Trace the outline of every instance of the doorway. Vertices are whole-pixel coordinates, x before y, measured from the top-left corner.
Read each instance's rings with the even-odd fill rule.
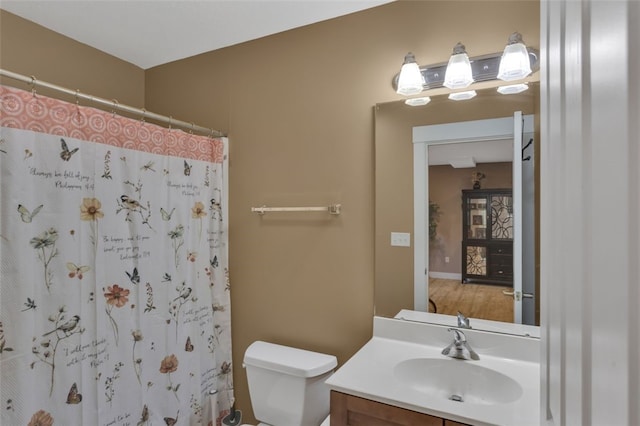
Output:
[[[414,260],[414,309],[424,311],[428,310],[430,269],[429,260],[430,249],[428,228],[429,220],[429,146],[450,145],[474,142],[487,144],[506,139],[512,140],[514,220],[513,257],[513,291],[509,293],[513,296],[514,314],[514,323],[535,324],[535,273],[534,269],[535,257],[535,227],[532,213],[535,209],[533,195],[533,161],[524,161],[523,141],[533,137],[533,116],[529,115],[523,117],[521,113],[516,112],[513,117],[427,126],[413,127],[414,155],[414,229],[415,237]],[[532,296],[523,300],[523,294]],[[525,209],[532,214],[523,214]]]

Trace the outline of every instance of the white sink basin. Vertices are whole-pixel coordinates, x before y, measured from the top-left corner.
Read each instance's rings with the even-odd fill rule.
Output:
[[[473,361],[464,361],[447,358],[414,358],[399,362],[394,368],[394,375],[400,385],[407,386],[426,395],[439,397],[466,404],[479,404],[484,405],[507,404],[518,400],[523,395],[523,389],[516,381],[502,373],[488,368],[473,364]]]

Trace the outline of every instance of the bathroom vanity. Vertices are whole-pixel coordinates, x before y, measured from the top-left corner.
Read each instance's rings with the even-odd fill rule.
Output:
[[[539,425],[539,385],[540,381],[539,354],[539,339],[534,337],[465,329],[466,340],[479,356],[480,360],[459,360],[442,355],[442,349],[451,344],[453,337],[448,325],[434,324],[405,320],[374,317],[374,336],[358,352],[325,382],[331,390],[331,426],[356,425],[522,425]]]
[[[365,425],[369,426],[394,424],[392,425],[449,426],[463,426],[465,424],[438,417],[385,404],[368,399],[358,397],[335,391],[331,391],[331,425]]]

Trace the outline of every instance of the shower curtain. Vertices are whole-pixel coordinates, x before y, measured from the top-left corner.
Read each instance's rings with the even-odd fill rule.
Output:
[[[227,140],[198,136],[83,106],[0,85],[0,260],[0,381],[2,404],[0,425],[202,425],[221,424],[233,403],[231,364],[230,308],[227,252]]]

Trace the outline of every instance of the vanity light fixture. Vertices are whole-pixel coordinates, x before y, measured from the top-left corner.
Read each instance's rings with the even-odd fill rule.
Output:
[[[472,91],[458,92],[449,94],[448,98],[455,101],[466,100],[474,98],[477,94],[475,90],[470,90]]]
[[[504,50],[501,59],[497,78],[506,81],[512,81],[524,78],[532,72],[528,52],[526,47],[522,39],[522,34],[515,32],[509,36],[507,45]]]
[[[508,95],[509,94],[515,94],[523,92],[527,90],[528,90],[528,84],[524,83],[519,83],[521,84],[507,85],[498,87],[497,90],[500,94]]]
[[[424,79],[421,73],[418,65],[413,54],[410,52],[405,56],[398,80],[397,89],[397,93],[407,96],[418,94],[423,90]]]
[[[431,98],[427,96],[427,97],[412,98],[408,99],[405,100],[405,104],[409,105],[410,106],[423,106],[428,104],[431,100]]]
[[[450,89],[459,89],[467,87],[474,81],[470,61],[465,49],[465,46],[458,42],[453,49],[453,52],[450,58],[447,66],[443,85]]]
[[[445,75],[449,72],[449,62],[443,62],[426,66],[418,66],[412,53],[408,53],[405,58],[401,72],[397,74],[392,81],[392,86],[400,95],[411,96],[418,94],[426,90],[448,87],[445,83]],[[468,58],[471,69],[471,82],[475,83],[498,80],[502,57],[506,54],[502,51],[489,54]],[[528,57],[529,73],[537,71],[539,67],[539,53],[536,49],[525,47]],[[521,47],[510,47],[521,44],[517,42],[507,46],[504,51],[512,51]],[[513,36],[509,39],[522,41],[522,37]],[[407,77],[403,76],[405,68],[408,72],[413,71]],[[418,68],[420,76],[414,71]],[[456,56],[455,51],[451,61]],[[403,82],[399,82],[401,75]],[[464,46],[460,45],[464,51]]]

